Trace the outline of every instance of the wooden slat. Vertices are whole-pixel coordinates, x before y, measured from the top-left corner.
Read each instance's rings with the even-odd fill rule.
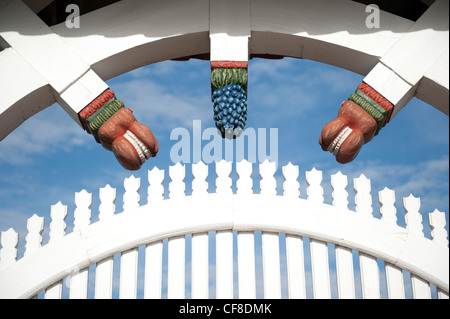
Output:
[[[113,270],[114,260],[113,255],[97,263],[96,267],[95,276],[95,299],[112,299],[112,292]],[[103,222],[113,217],[115,212],[116,189],[107,185],[103,188],[100,188],[99,193],[99,197],[101,201],[99,208],[99,222]]]
[[[380,287],[378,266],[376,258],[367,254],[359,252],[362,292],[363,298],[368,299],[380,299]],[[354,188],[356,193],[355,200],[356,212],[367,218],[373,218],[371,187],[370,179],[362,174],[359,178],[354,178]]]
[[[312,275],[313,285],[313,293],[315,299],[330,299],[331,297],[330,276],[329,272],[328,251],[327,243],[312,239],[310,240],[311,258]]]
[[[151,244],[146,245],[145,252],[145,266],[144,289],[144,299],[160,299],[162,291],[162,269],[163,241],[158,241]]]
[[[120,271],[120,276],[119,299],[135,299],[137,295],[137,281],[138,259],[138,248],[134,248],[127,251],[122,252],[121,256]]]
[[[277,233],[262,232],[262,243],[263,265],[264,294],[264,298],[269,299],[281,299],[281,280],[280,265],[279,242],[279,237]]]
[[[305,274],[304,263],[303,242],[303,238],[298,236],[286,235],[286,253],[287,265],[288,287],[288,295],[290,299],[306,299],[306,289]]]
[[[65,234],[66,225],[64,221],[67,215],[67,207],[60,202],[56,204],[51,206],[51,215],[52,221],[50,224],[49,243],[56,241],[58,239],[62,238]],[[47,299],[62,299],[62,289],[63,281],[61,280],[46,288],[44,298]]]
[[[353,258],[351,249],[344,247],[336,245],[335,247],[336,263],[337,278],[338,290],[338,294],[340,299],[354,299],[355,297],[354,271],[353,266]]]
[[[75,202],[77,206],[74,213],[75,220],[74,221],[74,231],[82,229],[90,224],[91,212],[90,208],[92,201],[92,194],[83,190],[75,194]],[[80,270],[73,273],[70,278],[70,282],[69,299],[87,299],[88,281],[88,267]]]
[[[224,230],[226,231],[217,231],[216,234],[216,299],[230,299],[234,297],[233,294],[233,235],[232,231]]]
[[[179,237],[168,238],[168,288],[167,295],[169,299],[176,299],[185,298],[185,239],[184,235]]]
[[[145,265],[144,288],[144,299],[161,299],[162,289],[163,245],[163,241],[158,241],[153,243],[146,245],[145,252]],[[149,205],[152,206],[161,202],[164,198],[164,187],[162,184],[164,180],[164,170],[159,170],[156,166],[150,171],[148,171],[148,179],[149,185],[147,191],[147,200]]]
[[[238,232],[237,236],[238,250],[238,281],[239,299],[256,299],[256,288],[255,265],[255,257],[254,234],[253,232]]]
[[[342,246],[336,245],[335,248],[338,295],[340,299],[354,299],[355,297],[354,272],[353,265],[353,258],[351,249]],[[343,175],[340,171],[338,173],[331,175],[331,183],[333,190],[332,194],[333,202],[333,206],[348,210],[348,193],[346,189],[348,182],[347,176]]]
[[[399,268],[385,261],[386,284],[387,286],[388,297],[391,299],[405,299],[405,290],[402,270]],[[396,225],[397,221],[397,211],[394,204],[395,202],[395,192],[387,188],[382,189],[384,190],[378,192],[379,202],[381,206],[380,213],[384,222]]]
[[[197,234],[192,234],[192,260],[191,297],[193,299],[207,299],[209,296],[209,271],[208,248],[208,233],[201,233]]]

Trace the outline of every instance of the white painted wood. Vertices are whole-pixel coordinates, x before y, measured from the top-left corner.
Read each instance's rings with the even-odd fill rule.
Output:
[[[79,123],[78,113],[109,87],[93,70],[89,70],[84,74],[74,83],[61,93],[59,97],[57,97],[57,102],[62,106],[75,122]]]
[[[44,218],[40,217],[35,214],[27,220],[27,226],[28,234],[26,237],[25,253],[24,254],[25,256],[33,252],[38,250],[41,246],[42,240],[42,234],[44,227]]]
[[[137,282],[138,260],[138,247],[122,252],[120,264],[120,276],[119,299],[135,299],[137,294]],[[139,206],[140,198],[139,192],[140,186],[140,178],[137,178],[132,175],[124,180],[124,184],[125,192],[123,196],[123,214],[133,214]]]
[[[353,258],[351,249],[337,245],[335,247],[338,293],[340,299],[355,299],[354,271],[353,266]],[[348,209],[348,193],[346,189],[348,182],[347,176],[343,175],[340,171],[338,173],[331,175],[331,183],[333,190],[332,194],[333,202],[332,201],[333,206],[344,209]]]
[[[160,188],[163,175],[155,181],[155,193],[149,192],[150,198],[160,198],[145,205],[139,205],[139,181],[134,178],[127,180],[124,198],[124,213],[115,215],[105,210],[113,208],[113,196],[101,196],[100,216],[111,216],[90,225],[90,194],[84,191],[76,194],[75,231],[64,236],[66,207],[60,203],[52,207],[52,219],[50,237],[55,239],[16,262],[17,239],[7,240],[2,232],[0,258],[4,263],[4,251],[12,251],[11,265],[0,270],[0,298],[30,298],[43,290],[52,291],[52,285],[71,275],[77,276],[80,270],[87,270],[90,265],[101,262],[117,253],[130,251],[141,245],[155,248],[155,255],[162,256],[162,246],[149,246],[165,238],[176,239],[181,238],[182,272],[168,271],[177,276],[181,274],[181,279],[171,277],[174,286],[180,287],[183,295],[185,290],[184,239],[185,234],[202,234],[215,229],[218,238],[226,234],[226,240],[216,240],[217,247],[216,252],[217,274],[230,274],[224,282],[216,281],[223,287],[233,287],[233,261],[232,230],[238,233],[238,257],[241,261],[250,256],[250,261],[239,265],[243,272],[236,274],[239,279],[251,272],[253,284],[245,287],[241,296],[250,295],[255,292],[255,248],[253,231],[258,230],[268,234],[286,233],[287,242],[294,238],[296,249],[287,248],[288,259],[301,259],[297,252],[301,249],[301,239],[304,235],[321,244],[327,242],[361,252],[361,260],[369,266],[362,267],[363,277],[370,277],[372,264],[363,261],[366,256],[382,259],[387,264],[412,273],[414,297],[428,296],[429,281],[438,287],[438,298],[448,297],[448,248],[423,236],[420,208],[420,201],[411,196],[404,200],[407,228],[396,225],[393,192],[387,189],[379,193],[382,219],[373,218],[370,193],[370,181],[362,177],[354,182],[357,192],[357,213],[345,208],[324,204],[320,172],[307,172],[308,200],[298,198],[298,185],[294,181],[298,175],[293,168],[294,175],[290,178],[292,190],[288,191],[289,187],[284,188],[285,196],[269,196],[264,192],[273,193],[272,173],[265,176],[263,171],[262,194],[252,194],[251,165],[240,163],[238,194],[233,195],[231,191],[231,162],[221,162],[217,166],[216,194],[184,196],[184,166],[178,173],[172,172],[172,182],[183,185],[168,187],[172,190],[169,200],[162,200],[164,190]],[[327,254],[319,250],[326,247],[312,243],[313,272],[326,272],[324,265],[328,265]],[[440,218],[441,214],[435,212],[429,217],[434,237],[443,238],[439,231],[445,223]],[[178,260],[181,256],[172,252],[170,267],[179,268]],[[216,297],[233,295],[232,288],[227,289],[224,295],[218,287]],[[333,190],[345,194],[343,185],[338,186],[333,177]],[[421,284],[416,278],[426,281],[426,289],[421,289]],[[129,267],[128,274],[135,274],[134,267]],[[157,256],[155,269],[162,264]],[[10,237],[18,237],[14,231],[10,229]],[[146,255],[146,267],[152,263],[147,261],[151,254]],[[374,279],[364,279],[366,285]],[[227,257],[220,260],[223,251]],[[215,207],[214,215],[209,207]],[[333,199],[337,199],[339,195],[333,194]],[[288,168],[283,173],[286,177]]]
[[[286,235],[286,257],[287,265],[288,287],[288,295],[290,299],[306,299],[306,285],[305,276],[304,261],[303,242],[303,238],[299,236]]]
[[[238,255],[238,297],[241,299],[256,299],[256,288],[255,265],[255,257],[254,234],[253,232],[241,232],[243,231],[237,233]]]
[[[313,288],[314,298],[317,299],[331,298],[330,277],[329,273],[328,252],[327,243],[315,239],[311,239],[310,242]],[[308,200],[315,203],[320,204],[324,202],[323,189],[321,185],[322,179],[322,172],[314,168],[310,171],[306,172],[306,180],[308,185],[307,192]]]
[[[64,221],[67,215],[67,206],[62,204],[60,201],[56,204],[51,206],[51,214],[52,222],[50,223],[49,242],[50,243],[62,238],[65,234],[66,225],[65,221]],[[45,299],[62,299],[62,288],[63,282],[62,280],[55,283],[46,289],[45,290]]]
[[[234,297],[233,274],[233,235],[232,231],[228,230],[218,231],[216,233],[216,299],[230,299]]]
[[[127,251],[122,252],[120,262],[120,276],[119,299],[136,299],[137,291],[137,282],[138,260],[138,248],[134,248]]]
[[[85,189],[80,192],[75,193],[75,203],[77,207],[74,212],[74,231],[77,231],[89,225],[91,220],[91,212],[92,194],[87,192]],[[70,278],[69,288],[70,286],[69,295],[70,299],[87,299],[88,281],[88,269],[84,268],[74,267],[73,272]]]
[[[93,72],[88,64],[57,35],[42,20],[20,1],[12,1],[4,5],[0,13],[0,19],[7,28],[0,29],[0,36],[19,53],[21,57],[39,73],[57,93],[58,102],[79,125],[80,123],[77,113],[93,100],[109,86]]]
[[[148,179],[149,185],[147,189],[147,201],[151,206],[154,202],[157,203],[161,202],[164,198],[164,187],[162,184],[164,180],[164,176],[165,172],[164,170],[160,170],[156,167],[155,167],[150,171],[148,171]]]
[[[5,269],[5,268],[14,264],[16,260],[17,256],[17,248],[18,242],[19,236],[18,238],[18,233],[14,231],[14,229],[10,228],[6,231],[1,231],[1,241],[2,248],[0,251],[0,270]]]
[[[361,277],[362,293],[364,299],[380,299],[380,293],[379,288],[380,288],[378,267],[376,257],[359,251],[359,257]],[[371,185],[370,180],[362,173],[359,178],[354,178],[353,182],[356,194],[355,197],[355,202],[356,212],[366,218],[372,218],[373,211],[372,204]]]
[[[288,164],[282,167],[282,173],[285,180],[283,183],[283,195],[290,198],[298,198],[300,195],[300,185],[298,181],[297,180],[299,176],[299,168],[297,165],[293,165],[290,161]]]
[[[145,271],[144,294],[144,299],[160,299],[162,291],[162,267],[163,263],[162,259],[163,251],[163,241],[158,241],[151,244],[146,245],[145,252]]]
[[[168,243],[168,280],[167,295],[169,299],[176,299],[185,298],[185,236],[180,236],[176,237],[169,238]]]
[[[168,239],[168,299],[181,298],[185,298],[185,236],[176,236]],[[171,181],[169,184],[169,198],[175,200],[182,199],[185,195],[185,185],[183,181],[185,177],[185,166],[178,163],[168,168]]]
[[[280,266],[279,243],[279,238],[278,233],[268,232],[262,232],[262,250],[263,264],[264,298],[273,299],[277,299],[281,298],[281,281]],[[259,166],[259,172],[261,177],[260,188],[260,194],[269,197],[276,196],[276,181],[274,177],[276,170],[276,163],[266,160],[261,164]]]
[[[303,238],[299,236],[286,235],[286,256],[288,285],[288,296],[292,299],[306,299],[306,288],[304,264],[303,242]],[[297,180],[299,175],[299,167],[289,162],[287,165],[282,167],[282,172],[285,179],[283,183],[283,196],[290,198],[299,198],[300,194],[300,185]]]
[[[124,0],[104,7],[83,16],[83,27],[69,29],[63,22],[50,28],[20,1],[2,1],[0,34],[11,47],[0,52],[0,69],[6,70],[1,76],[0,96],[8,96],[0,102],[0,117],[9,126],[0,128],[1,140],[31,115],[55,102],[49,83],[60,93],[67,88],[76,91],[83,85],[95,95],[98,79],[86,86],[76,81],[93,69],[103,81],[144,65],[175,58],[210,53],[212,59],[248,60],[248,54],[271,54],[315,60],[345,68],[363,75],[371,74],[366,81],[396,105],[394,115],[414,95],[448,114],[448,47],[448,21],[446,0],[437,2],[416,22],[381,11],[383,21],[378,29],[368,29],[364,22],[367,17],[364,4],[345,0],[313,0],[297,1],[283,0],[274,5],[272,0],[248,1],[169,0],[163,1]],[[82,104],[83,95],[71,94],[70,104]],[[389,66],[382,70],[393,70],[391,76],[379,71],[384,65],[380,59]],[[416,78],[421,77],[412,87],[408,84],[412,75]],[[414,46],[414,50],[405,49],[411,59],[403,58],[405,47]],[[397,62],[400,56],[400,66],[390,61]]]
[[[264,288],[264,298],[269,299],[281,299],[281,285],[280,262],[279,241],[279,237],[278,233],[263,232],[262,235],[263,272]]]
[[[352,249],[348,248],[337,245],[335,247],[336,265],[337,277],[338,291],[338,295],[340,299],[355,299],[355,290],[354,275],[353,260]]]
[[[394,45],[383,56],[380,61],[389,68],[395,71],[400,77],[404,79],[413,86],[420,81],[425,73],[448,47],[448,41],[449,33],[448,29],[449,23],[449,2],[445,0],[436,0],[428,9]]]
[[[114,257],[112,256],[101,261],[96,264],[95,277],[95,299],[112,299],[113,279],[113,271]],[[99,220],[100,222],[108,220],[114,216],[115,210],[116,189],[111,187],[110,185],[106,185],[104,188],[100,188],[99,193],[99,197],[101,201],[99,208]]]
[[[216,299],[228,299],[234,297],[233,268],[233,234],[232,230],[224,230],[220,231],[216,231]],[[228,199],[231,204],[232,186],[232,180],[229,176],[231,173],[231,163],[223,160],[216,163],[216,194],[222,198]],[[244,178],[242,175],[243,171],[239,168],[243,162],[236,164],[239,177],[237,184],[238,191],[242,190]],[[250,190],[253,182],[251,178],[246,181],[250,183]],[[248,178],[251,174],[251,163],[246,162],[250,165],[250,173],[248,173]]]
[[[435,243],[444,247],[448,247],[448,235],[446,229],[445,230],[446,222],[445,213],[441,212],[436,209],[431,213],[428,214],[430,227],[431,227],[431,235],[432,239]]]
[[[402,270],[399,268],[391,264],[386,262],[385,265],[385,270],[386,276],[388,297],[391,299],[405,299],[405,290]],[[381,205],[380,212],[383,221],[391,224],[396,225],[397,221],[397,211],[394,205],[395,201],[395,192],[386,187],[381,191],[378,192],[378,196],[380,205]]]
[[[12,47],[36,70],[43,76],[58,93],[61,93],[69,86],[89,70],[89,65],[84,61],[32,11],[21,1],[9,1],[0,12],[0,19],[2,22],[1,37]]]
[[[209,247],[208,242],[209,240],[207,231],[206,233],[197,233],[192,235],[191,281],[191,299],[208,299],[209,295],[209,261],[208,257]],[[192,171],[194,178],[192,185],[192,196],[200,197],[201,198],[208,194],[208,184],[206,181],[208,174],[208,166],[201,162],[192,165]]]
[[[191,299],[209,299],[209,265],[208,252],[209,248],[208,241],[208,233],[200,233],[192,235],[192,259],[191,292]]]
[[[416,198],[411,193],[410,196],[403,198],[403,206],[406,212],[405,216],[405,220],[406,226],[408,231],[415,233],[422,237],[424,236],[423,231],[422,216],[419,211],[421,203],[420,198]],[[414,299],[431,299],[431,289],[429,283],[422,279],[421,277],[411,273],[411,280],[413,295]]]
[[[237,232],[238,258],[238,298],[243,299],[248,298],[252,299],[256,298],[256,288],[255,265],[254,233],[250,231],[248,232]],[[252,173],[252,164],[245,160],[243,160],[236,164],[236,169],[239,179],[237,182],[237,194],[243,196],[248,195],[253,193],[253,182],[250,177]]]
[[[251,35],[250,18],[250,0],[211,0],[209,6],[210,14],[209,38],[210,36],[210,61],[248,61],[249,57],[248,46],[248,40]]]
[[[163,241],[162,240],[146,245],[145,252],[145,266],[144,289],[144,299],[160,299],[162,291],[162,268],[163,262],[162,258],[163,252]],[[148,180],[149,184],[148,191],[148,204],[151,206],[161,203],[164,198],[164,188],[162,184],[164,180],[164,170],[160,170],[155,167],[150,171],[148,171]]]

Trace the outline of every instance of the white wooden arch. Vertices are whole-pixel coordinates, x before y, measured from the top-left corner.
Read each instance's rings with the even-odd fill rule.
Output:
[[[64,23],[49,27],[28,7],[20,1],[2,0],[0,4],[0,44],[3,49],[0,53],[0,122],[0,139],[4,138],[25,120],[56,101],[78,122],[77,113],[107,87],[105,80],[145,65],[161,61],[209,54],[211,61],[224,60],[246,61],[253,56],[276,55],[310,59],[334,65],[365,75],[365,81],[395,105],[394,115],[415,96],[449,115],[448,92],[449,85],[448,76],[448,0],[436,0],[416,22],[385,12],[381,12],[380,28],[370,29],[364,24],[367,17],[366,6],[349,0],[306,0],[298,1],[244,0],[173,0],[161,1],[123,0],[81,16],[80,28],[67,28]]]
[[[232,298],[236,295],[233,289],[233,232],[237,232],[238,298],[255,298],[256,294],[254,231],[262,231],[264,298],[280,298],[281,294],[279,233],[285,233],[288,294],[289,298],[305,298],[305,259],[311,259],[314,298],[330,298],[330,275],[327,242],[335,245],[338,293],[340,298],[355,298],[355,279],[352,250],[358,251],[363,298],[380,298],[380,273],[385,272],[388,298],[405,298],[404,270],[410,272],[413,298],[431,298],[430,283],[437,286],[437,298],[448,298],[449,284],[449,254],[445,214],[436,210],[428,215],[432,230],[430,239],[424,237],[419,198],[411,196],[403,199],[406,228],[397,225],[397,212],[395,206],[395,192],[386,188],[378,192],[381,219],[374,217],[370,181],[363,175],[353,180],[356,207],[354,211],[348,209],[347,177],[339,172],[331,176],[333,204],[324,203],[322,172],[314,169],[306,173],[307,194],[300,196],[299,167],[289,164],[282,168],[284,179],[282,196],[277,195],[275,176],[276,165],[267,161],[259,165],[260,193],[254,193],[254,181],[252,177],[252,164],[244,160],[236,165],[237,174],[236,193],[232,192],[232,163],[223,161],[216,163],[215,192],[208,193],[208,166],[200,162],[192,165],[192,195],[186,197],[185,184],[185,166],[177,164],[169,168],[168,198],[164,199],[164,172],[156,168],[148,172],[147,204],[140,205],[140,179],[132,176],[124,181],[123,212],[115,214],[116,190],[108,185],[100,190],[99,221],[90,224],[92,195],[84,190],[75,194],[74,231],[65,235],[67,207],[61,203],[52,206],[49,242],[42,246],[43,218],[33,215],[28,221],[24,256],[17,261],[18,234],[12,229],[1,233],[0,268],[0,298],[30,298],[45,290],[45,298],[61,298],[62,280],[70,275],[70,298],[86,298],[88,289],[88,267],[95,264],[95,298],[111,298],[113,283],[113,255],[121,252],[119,294],[120,298],[136,298],[138,265],[137,260],[138,246],[145,245],[145,259],[144,298],[161,298],[162,258],[163,240],[168,239],[167,294],[168,298],[185,298],[187,286],[185,275],[186,267],[185,234],[192,234],[191,263],[191,298],[208,298],[211,269],[215,269],[217,298]],[[208,231],[215,231],[215,268],[210,268]],[[311,257],[305,256],[303,249],[303,237],[310,238]],[[384,270],[378,269],[377,260],[384,261]]]

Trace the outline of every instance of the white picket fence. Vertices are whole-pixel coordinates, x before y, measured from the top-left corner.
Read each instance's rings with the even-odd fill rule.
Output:
[[[67,207],[59,202],[51,207],[51,219],[48,243],[42,246],[44,219],[35,215],[28,219],[24,257],[17,260],[18,234],[11,228],[1,233],[0,268],[0,298],[32,298],[38,295],[48,298],[62,298],[64,289],[69,289],[69,298],[86,298],[91,288],[94,298],[111,298],[118,280],[118,298],[137,298],[138,285],[143,286],[143,298],[161,298],[163,290],[168,298],[185,298],[189,290],[191,298],[209,298],[213,279],[216,298],[256,298],[261,279],[264,298],[280,298],[285,288],[289,298],[307,298],[310,281],[314,298],[332,298],[333,276],[339,298],[356,298],[359,284],[362,298],[380,298],[384,286],[388,298],[405,298],[406,286],[411,286],[413,298],[431,298],[434,287],[437,298],[449,298],[449,254],[445,214],[436,210],[428,215],[431,228],[431,239],[424,237],[419,198],[411,196],[403,199],[406,229],[398,225],[394,191],[386,188],[378,192],[381,218],[374,218],[370,180],[363,175],[353,180],[355,194],[355,211],[348,209],[347,176],[340,173],[331,175],[332,205],[324,203],[322,172],[314,169],[306,173],[307,195],[300,197],[299,168],[291,164],[283,167],[283,196],[276,194],[275,163],[265,162],[259,165],[260,193],[254,194],[253,165],[245,160],[236,164],[236,195],[232,190],[232,163],[223,161],[216,163],[216,193],[208,193],[208,166],[200,162],[192,165],[192,195],[185,196],[185,165],[177,164],[169,168],[170,180],[167,199],[164,195],[164,171],[156,168],[148,172],[148,204],[140,205],[140,179],[133,176],[124,180],[123,212],[115,214],[116,190],[108,185],[100,190],[99,221],[90,224],[92,195],[84,190],[75,194],[74,228],[71,233],[65,234]],[[255,238],[261,234],[262,276],[257,275],[258,270]],[[144,247],[144,265],[138,261],[139,247]],[[120,259],[120,273],[117,281],[115,275],[118,254]],[[190,278],[186,279],[187,260],[190,261]],[[335,272],[331,271],[330,255],[335,262]],[[309,250],[305,249],[308,240]]]

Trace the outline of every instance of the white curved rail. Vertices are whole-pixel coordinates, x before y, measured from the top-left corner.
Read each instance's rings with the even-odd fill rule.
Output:
[[[394,192],[384,189],[379,198],[385,209],[383,219],[376,219],[362,210],[362,206],[370,207],[372,202],[360,198],[356,212],[337,207],[339,200],[346,200],[345,189],[338,186],[338,177],[342,179],[342,174],[334,178],[334,206],[320,202],[320,182],[321,172],[314,170],[309,173],[308,200],[291,194],[299,187],[291,182],[296,180],[295,166],[289,165],[283,169],[286,179],[284,196],[267,195],[273,188],[273,167],[267,162],[260,165],[261,183],[261,194],[248,194],[249,187],[245,185],[245,177],[251,175],[251,165],[241,162],[237,173],[242,177],[237,182],[238,194],[231,194],[231,164],[223,161],[217,164],[217,193],[206,194],[201,182],[207,178],[200,172],[208,168],[201,163],[194,166],[193,196],[184,196],[184,166],[178,165],[171,167],[170,199],[160,200],[163,174],[159,170],[149,172],[149,205],[137,206],[136,196],[139,186],[134,178],[125,182],[127,191],[124,196],[125,211],[94,223],[79,227],[71,233],[40,247],[40,242],[32,249],[33,237],[40,239],[40,233],[31,234],[36,227],[30,225],[43,222],[34,216],[30,219],[26,255],[18,261],[9,257],[12,251],[8,247],[7,232],[2,232],[3,248],[0,255],[0,298],[29,298],[66,277],[121,252],[127,252],[141,245],[148,245],[169,238],[169,246],[171,238],[184,238],[184,234],[204,234],[210,231],[224,233],[233,230],[241,234],[262,230],[264,241],[271,242],[271,234],[275,234],[275,243],[279,243],[277,233],[284,233],[295,238],[310,237],[312,241],[333,243],[340,247],[357,250],[363,255],[381,259],[391,266],[407,270],[416,278],[435,284],[448,297],[449,285],[449,257],[443,213],[435,212],[430,215],[430,223],[433,228],[433,240],[425,238],[420,231],[421,223],[418,217],[417,199],[411,196],[404,200],[408,223],[406,229],[397,225],[388,214],[392,202],[388,195]],[[87,193],[77,193],[76,225],[90,216],[85,215],[89,202]],[[369,189],[360,187],[367,181],[363,176],[354,183],[360,195]],[[264,274],[265,279],[274,277],[276,272]],[[276,286],[266,291],[280,291]],[[184,292],[184,280],[179,288]],[[245,291],[243,287],[239,294],[245,296]],[[217,237],[217,250],[220,244]],[[273,248],[266,253],[273,253]]]

